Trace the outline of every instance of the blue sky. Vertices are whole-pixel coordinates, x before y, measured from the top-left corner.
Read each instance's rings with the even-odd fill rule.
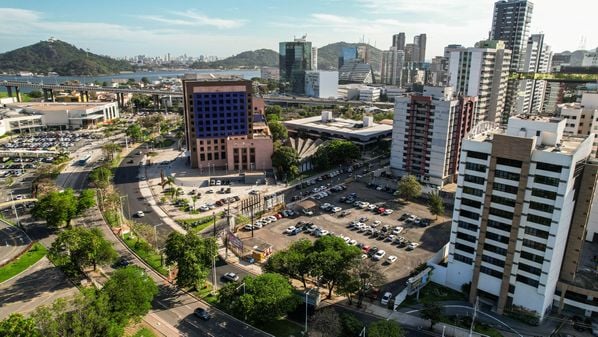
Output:
[[[381,49],[389,48],[392,34],[402,31],[406,32],[408,41],[416,34],[427,33],[428,47],[426,59],[442,54],[442,48],[448,44],[457,43],[469,46],[487,37],[492,21],[493,0],[288,0],[166,1],[147,0],[143,1],[111,0],[93,1],[42,1],[21,0],[17,1],[3,1],[0,5],[0,53],[54,37],[95,53],[116,56],[131,56],[140,54],[159,56],[169,52],[173,55],[215,55],[223,58],[247,50],[266,48],[277,50],[279,41],[285,41],[304,34],[318,47],[338,41],[357,42],[363,39]],[[595,25],[595,14],[598,9],[598,0],[535,0],[531,32],[545,32],[547,41],[554,51],[575,50],[580,46],[581,37],[585,36],[587,49],[598,47],[598,32]]]

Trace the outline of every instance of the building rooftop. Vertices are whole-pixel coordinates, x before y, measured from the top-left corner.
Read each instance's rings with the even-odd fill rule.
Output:
[[[341,134],[349,138],[352,136],[363,137],[368,137],[377,136],[388,132],[392,132],[392,125],[373,123],[369,126],[363,126],[364,122],[348,119],[334,118],[328,119],[325,123],[320,116],[306,118],[287,121],[284,121],[285,126],[293,128],[308,128],[333,134]]]
[[[201,74],[197,73],[199,74],[184,74],[183,79],[184,80],[207,81],[214,81],[237,80],[244,80],[244,78],[240,76],[236,75],[228,74],[215,74],[211,73]]]
[[[113,102],[91,103],[60,103],[38,102],[29,102],[25,103],[13,103],[5,105],[10,108],[30,110],[41,111],[48,111],[83,110],[91,109],[106,105]]]
[[[573,284],[583,288],[598,291],[598,243],[585,241],[582,250],[581,260],[578,267]]]

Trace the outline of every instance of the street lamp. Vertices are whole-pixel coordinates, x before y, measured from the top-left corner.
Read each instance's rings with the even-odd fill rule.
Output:
[[[14,201],[12,189],[10,192],[11,201],[13,210],[15,215],[16,221],[16,225],[19,226],[20,226],[20,223],[16,206]]]
[[[366,337],[366,327],[364,326],[359,335],[359,337]]]
[[[243,287],[243,295],[247,294],[246,293],[245,283],[244,282],[242,283],[237,287],[236,288],[235,290],[237,290],[241,287]]]
[[[213,221],[213,236],[215,239],[216,235],[216,216],[215,212],[212,213]]]
[[[306,292],[305,295],[305,326],[304,335],[306,335],[308,331],[308,325],[307,327],[308,321],[308,297],[310,292],[317,288],[312,288]]]

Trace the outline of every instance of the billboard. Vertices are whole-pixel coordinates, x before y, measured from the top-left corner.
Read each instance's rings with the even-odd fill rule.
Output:
[[[231,232],[229,230],[227,233],[227,239],[228,245],[233,247],[237,249],[241,252],[243,251],[243,242],[236,236]]]

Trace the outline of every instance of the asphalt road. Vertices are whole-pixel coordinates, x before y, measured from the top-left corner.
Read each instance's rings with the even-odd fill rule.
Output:
[[[0,221],[0,264],[4,263],[18,254],[25,249],[26,246],[30,243],[30,239],[23,231],[18,228]]]

